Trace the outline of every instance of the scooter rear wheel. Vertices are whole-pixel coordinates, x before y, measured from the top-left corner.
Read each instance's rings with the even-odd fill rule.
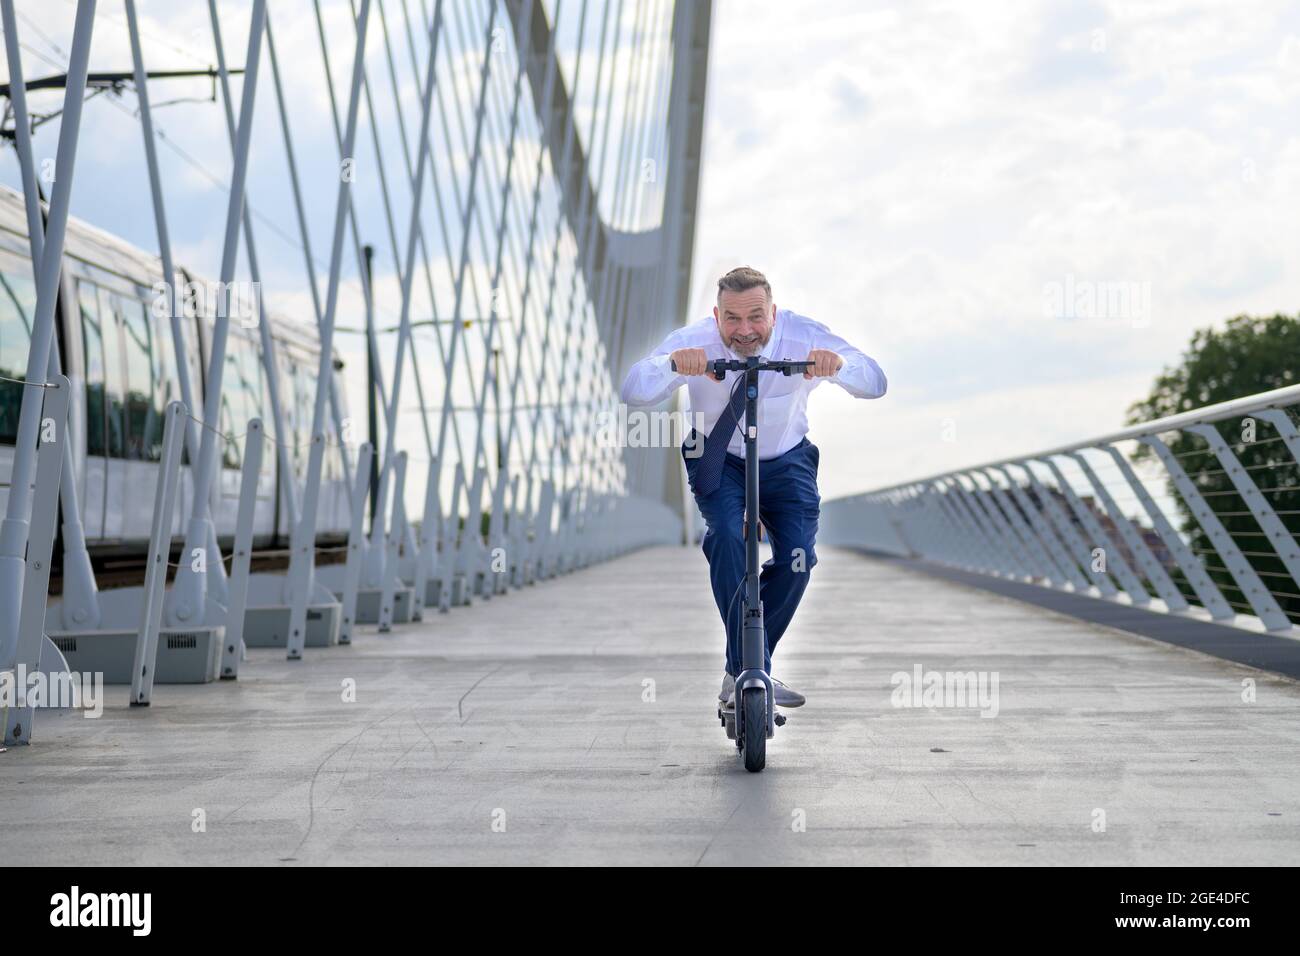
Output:
[[[757,772],[764,770],[767,734],[767,721],[766,717],[767,695],[763,687],[752,687],[744,690],[742,699],[741,712],[742,755],[746,771]]]

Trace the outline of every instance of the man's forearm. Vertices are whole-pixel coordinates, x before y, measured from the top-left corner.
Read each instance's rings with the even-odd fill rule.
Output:
[[[868,356],[858,350],[849,350],[841,354],[845,362],[839,371],[831,380],[842,387],[856,398],[872,399],[882,397],[887,391],[887,380],[879,365]]]
[[[685,379],[671,369],[669,354],[656,354],[641,360],[632,367],[624,381],[620,395],[622,402],[630,406],[654,406],[665,400]]]
[[[828,349],[841,356],[845,363],[829,380],[843,388],[856,398],[871,399],[882,397],[887,390],[887,382],[883,372],[875,360],[820,323],[812,322],[816,332],[814,336],[814,348]]]

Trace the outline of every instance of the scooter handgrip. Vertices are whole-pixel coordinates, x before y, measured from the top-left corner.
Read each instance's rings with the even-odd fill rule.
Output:
[[[713,377],[718,381],[722,381],[725,377],[725,372],[721,370],[720,365],[725,360],[715,360],[708,363],[710,367]],[[670,360],[670,369],[675,372],[678,371],[674,360]]]

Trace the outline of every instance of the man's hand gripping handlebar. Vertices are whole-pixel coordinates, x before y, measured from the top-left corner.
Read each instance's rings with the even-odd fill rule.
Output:
[[[671,370],[684,375],[697,375],[710,374],[716,381],[722,381],[727,371],[746,371],[752,367],[760,371],[780,372],[787,376],[804,372],[815,365],[814,361],[802,360],[778,360],[766,361],[755,358],[741,360],[723,359],[708,360],[702,349],[685,349],[674,353],[670,362]]]

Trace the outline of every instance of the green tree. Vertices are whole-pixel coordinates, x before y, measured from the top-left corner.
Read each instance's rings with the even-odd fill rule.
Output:
[[[1242,315],[1229,320],[1223,327],[1197,330],[1179,365],[1165,370],[1156,380],[1150,396],[1129,407],[1128,422],[1135,424],[1266,391],[1300,383],[1300,319],[1283,315],[1261,318]],[[1293,621],[1300,624],[1300,590],[1206,442],[1196,435],[1180,431],[1167,444],[1239,548]],[[1254,441],[1250,441],[1249,415],[1218,422],[1216,427],[1294,538],[1300,528],[1300,468],[1274,428],[1264,420],[1254,419]],[[1166,490],[1182,516],[1181,529],[1219,587],[1239,612],[1252,613],[1249,604],[1206,534],[1169,479]],[[1180,572],[1174,579],[1191,601],[1197,600]],[[1147,447],[1139,444],[1134,461],[1155,457]],[[1295,424],[1298,416],[1293,406],[1286,413]]]

